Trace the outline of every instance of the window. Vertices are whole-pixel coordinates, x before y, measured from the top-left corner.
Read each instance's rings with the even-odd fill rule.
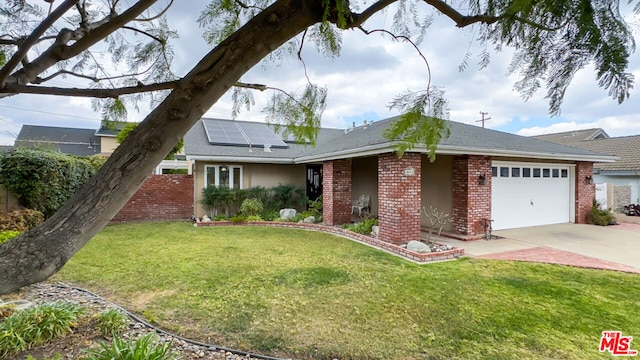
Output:
[[[509,168],[507,167],[500,167],[500,177],[509,177]]]
[[[552,169],[552,177],[554,178],[558,178],[559,176],[559,169]]]
[[[545,168],[544,170],[543,168],[543,177],[545,178],[549,178],[550,176],[550,169]]]
[[[561,177],[563,178],[567,178],[568,176],[568,170],[566,169],[561,169]]]
[[[242,189],[242,166],[220,165],[205,165],[205,185],[208,186],[224,187],[236,189]]]
[[[520,177],[520,168],[518,167],[515,167],[511,168],[511,177]]]
[[[533,177],[535,178],[539,178],[541,174],[540,168],[533,168]]]
[[[498,176],[498,172],[497,167],[492,167],[492,177],[496,177]]]
[[[531,169],[529,168],[522,168],[522,175],[523,177],[527,177],[527,178],[531,177]]]

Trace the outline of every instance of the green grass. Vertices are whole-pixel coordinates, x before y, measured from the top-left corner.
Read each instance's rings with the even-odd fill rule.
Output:
[[[54,279],[89,287],[150,318],[165,328],[205,341],[240,349],[296,358],[342,359],[585,359],[612,357],[597,351],[602,330],[617,330],[640,339],[640,275],[541,264],[465,259],[426,265],[417,265],[351,241],[318,232],[264,227],[224,227],[196,228],[186,223],[150,223],[108,226],[76,255]],[[640,342],[632,342],[632,349],[640,349]]]

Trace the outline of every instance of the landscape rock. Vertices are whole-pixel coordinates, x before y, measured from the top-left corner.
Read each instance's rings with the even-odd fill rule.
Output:
[[[205,214],[202,218],[202,220],[200,220],[204,223],[213,221],[206,215]]]
[[[372,230],[371,234],[373,238],[378,238],[379,236],[379,226],[372,226]]]
[[[310,216],[308,217],[307,217],[303,219],[303,223],[311,223],[309,224],[315,223],[316,220],[314,216]]]
[[[420,253],[430,253],[431,251],[430,247],[426,244],[423,243],[419,241],[412,240],[407,243],[407,250],[409,250]]]
[[[281,209],[279,213],[281,219],[285,220],[289,220],[296,216],[297,212],[295,209],[289,208],[284,208],[286,209]]]

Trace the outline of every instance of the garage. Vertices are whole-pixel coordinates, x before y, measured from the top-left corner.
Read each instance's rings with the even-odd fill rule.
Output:
[[[503,162],[493,161],[492,166],[492,209],[493,229],[495,230],[571,222],[573,209],[572,183],[571,183],[573,168],[568,164],[555,164],[516,162]]]

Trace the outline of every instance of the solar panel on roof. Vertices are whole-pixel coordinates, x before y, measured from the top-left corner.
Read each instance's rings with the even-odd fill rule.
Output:
[[[252,145],[257,146],[261,146],[268,145],[274,148],[288,148],[288,145],[282,141],[282,139],[271,130],[266,124],[262,123],[246,123],[236,123],[237,126],[242,130],[249,140]]]
[[[244,146],[263,146],[267,145],[273,148],[288,148],[288,145],[264,123],[258,123],[236,122],[223,120],[203,119],[203,125],[210,144],[217,145]]]
[[[249,146],[249,142],[243,135],[239,129],[232,123],[227,121],[203,120],[203,125],[210,144],[219,145]]]

